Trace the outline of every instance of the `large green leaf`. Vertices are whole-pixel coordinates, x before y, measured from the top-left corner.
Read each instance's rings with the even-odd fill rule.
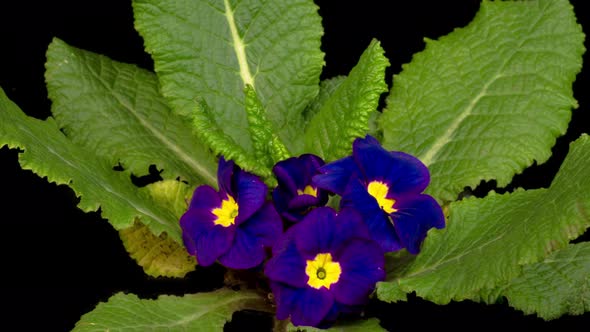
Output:
[[[492,193],[483,199],[471,198],[452,203],[447,227],[442,230],[431,230],[424,242],[421,253],[413,260],[408,260],[388,273],[387,280],[379,284],[377,293],[380,299],[387,301],[400,300],[400,294],[415,291],[418,296],[443,305],[451,301],[469,298],[481,289],[492,288],[519,275],[523,266],[540,261],[553,251],[567,246],[568,241],[580,235],[590,224],[587,211],[590,211],[590,169],[587,164],[590,159],[590,136],[584,135],[570,145],[570,151],[550,188],[525,191],[521,190],[503,195]]]
[[[526,314],[534,314],[546,320],[555,319],[565,314],[580,315],[590,311],[590,243],[585,242],[570,245],[564,249],[556,251],[541,262],[524,267],[521,275],[495,290],[494,294],[506,297],[510,306],[523,311]]]
[[[147,193],[140,192],[130,181],[128,172],[115,172],[111,163],[95,155],[90,151],[73,143],[64,136],[52,118],[43,121],[27,116],[12,102],[6,96],[0,88],[0,147],[6,145],[10,148],[20,149],[25,151],[19,154],[19,161],[23,169],[28,169],[51,182],[70,186],[80,198],[78,207],[84,211],[96,211],[100,207],[103,216],[118,230],[130,227],[137,220],[148,226],[155,235],[165,232],[174,240],[181,243],[180,230],[176,216],[170,209],[157,206]]]
[[[428,192],[441,201],[453,201],[466,186],[475,187],[482,180],[496,180],[499,187],[507,185],[515,174],[534,163],[544,163],[549,157],[556,138],[565,133],[571,114],[571,107],[577,107],[571,86],[582,64],[584,34],[576,21],[572,7],[566,0],[537,0],[533,1],[483,1],[479,13],[467,27],[458,29],[437,41],[426,40],[426,50],[415,55],[411,63],[403,67],[403,71],[393,79],[393,88],[387,99],[387,106],[380,120],[385,148],[412,153],[430,167],[432,179]]]
[[[47,50],[46,77],[48,94],[52,102],[52,112],[57,122],[74,142],[110,160],[113,166],[119,162],[133,173],[140,174],[146,173],[151,163],[164,170],[161,174],[164,178],[173,179],[179,177],[195,185],[205,183],[216,186],[216,160],[191,132],[191,124],[183,123],[180,117],[170,111],[159,92],[157,79],[154,74],[133,65],[116,62],[104,56],[72,47],[58,39],[54,39]]]
[[[253,86],[265,109],[272,124],[279,132],[279,136],[294,154],[302,151],[301,131],[303,119],[301,113],[307,104],[318,92],[319,77],[324,61],[320,46],[323,31],[316,5],[310,0],[281,1],[277,0],[180,0],[133,0],[136,28],[144,38],[147,51],[152,54],[164,96],[168,98],[174,110],[182,114],[191,115],[195,110],[195,99],[203,98],[211,109],[217,125],[248,153],[253,151],[246,120],[244,90],[245,85]]]
[[[320,156],[328,162],[345,156],[351,152],[354,139],[358,137],[364,137],[369,130],[369,118],[371,114],[377,111],[380,95],[388,90],[385,81],[385,70],[389,63],[379,42],[374,39],[362,55],[358,63],[324,103],[318,113],[312,118],[306,129],[305,138],[306,151]]]
[[[106,331],[115,332],[138,331],[164,331],[168,332],[183,331],[223,331],[223,326],[230,320],[234,312],[245,309],[257,309],[265,306],[264,299],[258,294],[248,291],[234,291],[227,289],[221,289],[213,292],[188,295],[182,297],[170,296],[161,296],[154,300],[139,299],[136,295],[119,293],[110,298],[107,303],[101,303],[92,311],[82,316],[72,331],[77,332]]]

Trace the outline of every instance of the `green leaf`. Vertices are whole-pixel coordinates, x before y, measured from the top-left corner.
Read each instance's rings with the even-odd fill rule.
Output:
[[[187,0],[134,0],[133,4],[136,28],[144,38],[147,51],[152,55],[162,87],[162,92],[169,100],[175,111],[192,116],[195,111],[195,99],[203,98],[213,113],[212,121],[249,154],[253,151],[247,124],[245,109],[244,86],[252,85],[267,112],[268,118],[289,150],[297,154],[302,151],[302,110],[318,92],[319,77],[324,63],[324,55],[320,48],[323,31],[316,5],[310,0],[281,1],[277,0],[253,0],[237,1],[205,0],[201,1]]]
[[[105,303],[101,303],[92,311],[82,316],[80,320],[73,329],[74,332],[108,331],[113,332],[138,331],[222,331],[226,322],[230,321],[234,312],[248,308],[256,308],[265,307],[264,299],[256,293],[247,291],[234,291],[227,289],[220,289],[213,292],[192,294],[181,297],[163,295],[154,300],[139,299],[136,295],[119,293],[113,296]]]
[[[270,168],[279,161],[289,158],[290,154],[288,150],[272,128],[272,124],[267,119],[265,110],[252,86],[247,85],[245,89],[246,99],[245,103],[250,132],[253,143],[254,150],[254,154],[258,160],[262,160],[266,166]]]
[[[379,320],[375,318],[371,318],[367,319],[362,319],[345,321],[336,323],[333,327],[326,329],[321,329],[310,327],[305,327],[295,326],[290,323],[287,328],[287,332],[318,332],[322,331],[339,332],[362,332],[383,331],[387,331],[379,324]]]
[[[169,210],[156,206],[147,194],[139,191],[130,181],[128,172],[115,172],[112,164],[97,156],[87,149],[74,144],[65,137],[51,117],[44,121],[27,116],[13,103],[6,96],[0,88],[0,147],[6,145],[10,148],[17,148],[25,151],[18,155],[21,167],[32,171],[51,182],[70,186],[80,199],[78,207],[85,212],[101,210],[103,216],[118,230],[130,227],[137,219],[148,227],[156,235],[166,232],[170,238],[182,244],[177,217]]]
[[[421,253],[389,274],[386,281],[378,284],[377,296],[384,301],[399,300],[400,290],[407,293],[414,291],[419,296],[439,304],[445,304],[452,300],[463,300],[483,289],[492,288],[519,275],[524,265],[539,262],[553,251],[567,246],[569,240],[576,238],[590,226],[590,171],[588,164],[590,157],[590,136],[584,135],[570,145],[569,153],[549,189],[523,190],[503,195],[492,193],[483,199],[469,198],[451,204],[447,227],[442,230],[431,230],[424,242]]]
[[[188,254],[184,246],[168,237],[165,233],[156,236],[152,234],[149,228],[140,223],[137,223],[131,227],[118,231],[125,248],[133,259],[141,266],[146,274],[155,277],[173,277],[182,278],[189,272],[194,271],[197,264],[196,258]],[[164,208],[171,208],[178,220],[187,209],[192,193],[191,188],[182,182],[174,180],[165,180],[150,184],[140,190],[148,192],[154,203]]]
[[[181,244],[172,239],[165,233],[155,236],[148,227],[140,223],[135,223],[133,226],[120,230],[119,235],[126,250],[147,275],[154,277],[166,277],[183,278],[187,273],[195,270],[197,263],[196,258],[188,254],[185,247]]]
[[[310,103],[305,110],[303,115],[305,120],[306,124],[321,110],[328,101],[333,94],[337,89],[345,80],[347,76],[342,75],[321,81],[320,85],[320,89],[318,94]]]
[[[271,174],[270,168],[252,154],[246,152],[241,146],[237,145],[231,137],[224,133],[214,120],[211,112],[207,104],[201,99],[195,106],[195,111],[193,114],[193,124],[202,140],[208,144],[212,149],[227,160],[233,160],[245,170],[252,172],[265,178],[269,178]]]
[[[389,63],[379,42],[374,39],[362,55],[357,65],[353,68],[348,77],[344,80],[324,103],[321,109],[310,121],[305,133],[305,141],[306,151],[318,155],[327,161],[331,161],[345,156],[351,153],[353,140],[358,137],[364,137],[369,130],[369,118],[372,113],[377,111],[380,95],[388,90],[384,80],[385,70]]]
[[[571,87],[577,73],[581,71],[584,35],[576,20],[572,7],[566,0],[539,0],[535,1],[483,1],[479,12],[467,27],[458,29],[437,41],[427,40],[425,50],[415,55],[411,63],[404,66],[401,74],[394,76],[392,90],[386,101],[388,105],[380,119],[380,126],[383,131],[383,144],[387,149],[403,151],[415,155],[429,167],[432,180],[427,192],[442,201],[454,201],[465,187],[475,187],[482,180],[496,180],[499,187],[507,185],[515,175],[536,161],[539,165],[549,158],[557,137],[565,133],[571,114],[571,107],[577,107]]]
[[[192,197],[193,191],[194,188],[182,182],[175,180],[164,180],[149,184],[146,186],[140,189],[140,191],[144,191],[148,193],[150,197],[154,200],[154,203],[162,207],[166,207],[171,210],[178,219],[186,212],[189,203]]]
[[[162,177],[172,179],[179,177],[194,185],[206,183],[216,187],[216,160],[209,150],[201,144],[195,135],[191,133],[191,125],[184,122],[166,106],[164,98],[159,94],[157,78],[154,74],[135,66],[114,61],[104,56],[72,47],[58,39],[54,39],[47,50],[46,77],[48,94],[52,102],[52,112],[58,124],[74,142],[110,161],[113,166],[120,162],[123,167],[136,174],[145,174],[152,163],[162,170]]]
[[[573,245],[570,245],[564,249],[554,252],[543,261],[538,263],[525,266],[521,275],[513,279],[506,285],[500,287],[499,293],[507,298],[510,306],[522,311],[526,314],[534,314],[546,320],[555,319],[565,314],[580,315],[590,311],[590,243],[584,242]]]

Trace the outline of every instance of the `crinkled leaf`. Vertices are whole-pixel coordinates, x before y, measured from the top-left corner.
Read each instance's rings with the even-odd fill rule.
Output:
[[[249,291],[235,291],[227,289],[220,289],[213,292],[192,294],[181,297],[161,295],[156,300],[144,299],[139,299],[136,295],[119,293],[113,296],[105,303],[101,303],[92,311],[82,316],[74,328],[74,332],[94,332],[159,331],[173,332],[178,331],[222,331],[226,322],[230,321],[234,312],[248,308],[257,308],[265,306],[264,299],[257,294]]]
[[[534,314],[546,320],[555,319],[565,314],[580,315],[590,311],[590,243],[582,242],[557,251],[553,253],[541,262],[525,266],[521,275],[511,280],[507,284],[500,287],[493,292],[497,295],[506,297],[510,306],[522,311],[526,314]]]
[[[195,257],[188,254],[185,247],[181,244],[169,238],[167,234],[153,235],[147,227],[137,222],[134,226],[119,231],[123,244],[130,255],[143,269],[146,274],[156,277],[162,276],[182,278],[189,272],[194,270],[197,263]],[[182,182],[174,180],[165,180],[150,184],[140,190],[146,190],[155,203],[173,211],[178,220],[186,210],[192,193],[191,188]]]
[[[507,185],[515,174],[534,163],[544,163],[549,157],[556,138],[565,133],[571,114],[571,107],[578,107],[572,92],[572,83],[582,64],[584,34],[576,21],[572,7],[566,0],[537,0],[533,1],[483,1],[479,12],[467,27],[458,29],[437,41],[427,40],[425,50],[415,55],[411,63],[403,67],[403,71],[393,79],[393,88],[387,99],[387,106],[380,119],[384,147],[413,154],[429,166],[432,178],[428,193],[443,201],[453,201],[465,187],[475,187],[482,180],[496,180],[500,187]]]
[[[0,88],[0,147],[6,145],[11,148],[24,150],[18,155],[21,167],[32,171],[51,182],[70,186],[80,198],[79,208],[87,212],[101,209],[102,215],[118,230],[130,227],[137,220],[149,227],[152,233],[156,235],[166,232],[170,238],[181,243],[180,229],[177,217],[169,209],[157,206],[146,193],[141,192],[129,179],[129,172],[115,172],[111,163],[95,155],[90,151],[73,143],[64,136],[52,118],[43,121],[27,116],[12,102],[7,97]]]
[[[380,324],[378,319],[374,318],[367,319],[362,319],[345,321],[336,323],[333,327],[326,329],[321,329],[310,327],[293,326],[290,322],[287,328],[287,332],[318,332],[322,331],[337,332],[365,332],[382,331],[386,331]]]
[[[362,55],[358,63],[344,80],[324,103],[321,109],[310,121],[305,133],[305,141],[306,151],[319,155],[327,161],[331,161],[345,156],[351,153],[353,140],[358,137],[364,137],[369,129],[369,116],[377,110],[380,95],[388,89],[384,79],[385,75],[385,70],[389,63],[379,42],[374,39]]]
[[[553,251],[567,246],[569,240],[576,238],[590,226],[590,169],[587,164],[590,159],[590,136],[584,135],[570,145],[570,151],[550,188],[525,191],[521,190],[503,195],[492,193],[483,199],[471,198],[452,203],[447,227],[442,230],[431,230],[424,242],[421,253],[412,261],[388,274],[386,281],[378,284],[377,296],[384,301],[399,300],[400,289],[405,293],[415,291],[418,296],[440,304],[445,304],[452,300],[460,300],[469,298],[481,289],[492,288],[519,275],[523,266],[540,261]]]
[[[307,124],[311,118],[312,118],[323,108],[325,104],[330,98],[340,85],[340,84],[344,82],[346,78],[343,74],[332,78],[321,81],[320,85],[320,89],[318,94],[310,103],[306,108],[304,112],[304,117]]]
[[[290,154],[280,138],[276,135],[271,123],[267,120],[266,112],[257,95],[255,89],[248,84],[245,89],[246,100],[245,104],[250,133],[253,142],[254,154],[258,160],[261,160],[266,166],[270,168],[279,161],[289,158]]]
[[[169,110],[159,92],[157,79],[154,74],[133,65],[116,62],[104,56],[72,47],[58,39],[54,39],[47,50],[46,77],[48,94],[52,102],[52,112],[58,124],[74,142],[108,160],[115,166],[119,161],[122,166],[136,174],[146,173],[151,164],[155,164],[159,169],[163,169],[162,177],[172,179],[179,177],[195,185],[205,183],[216,186],[216,161],[212,153],[191,132],[191,125]]]
[[[195,111],[195,99],[202,98],[210,107],[214,123],[248,153],[253,152],[245,110],[244,87],[248,84],[253,86],[279,136],[292,153],[301,153],[302,111],[309,102],[318,92],[319,78],[324,61],[324,55],[320,48],[323,31],[316,5],[310,0],[281,1],[277,0],[247,0],[243,1],[217,0],[157,0],[134,0],[133,4],[136,28],[144,38],[147,51],[152,55],[162,87],[162,92],[169,100],[175,111],[192,116]],[[218,135],[214,132],[203,135]]]
[[[224,133],[214,120],[213,115],[207,104],[203,100],[199,100],[195,107],[195,112],[192,114],[193,118],[193,124],[200,138],[210,146],[215,151],[220,155],[224,156],[225,160],[233,160],[244,169],[254,173],[265,178],[271,177],[271,169],[253,155],[245,151],[241,146],[237,145],[231,137]]]

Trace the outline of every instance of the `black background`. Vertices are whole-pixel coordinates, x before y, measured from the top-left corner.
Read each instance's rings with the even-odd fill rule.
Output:
[[[160,294],[180,294],[211,290],[221,286],[223,270],[219,267],[199,268],[183,280],[154,279],[145,276],[140,268],[127,255],[116,233],[98,212],[84,213],[76,208],[77,199],[68,187],[54,185],[28,171],[22,171],[17,163],[17,151],[1,148],[0,156],[0,300],[4,309],[0,309],[0,326],[9,331],[70,331],[81,315],[93,309],[97,303],[120,291],[135,293],[145,298],[152,298]],[[130,1],[113,0],[95,1],[77,1],[55,0],[36,3],[31,2],[3,1],[0,5],[0,86],[28,115],[43,119],[51,114],[44,83],[45,50],[53,37],[59,37],[74,46],[103,54],[120,61],[134,63],[151,70],[154,64],[143,50],[143,42],[134,29]],[[360,2],[318,1],[325,31],[322,44],[326,62],[322,78],[348,73],[373,37],[380,40],[391,63],[386,77],[390,86],[392,74],[400,72],[402,64],[410,61],[412,54],[422,50],[424,37],[435,39],[469,23],[479,7],[479,0],[463,1],[418,1],[412,2],[364,1]],[[503,304],[488,306],[470,302],[452,303],[442,307],[411,297],[408,303],[388,304],[372,303],[366,313],[380,318],[388,331],[407,327],[424,328],[433,324],[437,329],[500,328],[589,328],[590,313],[580,316],[567,316],[548,322],[516,311]],[[508,190],[514,187],[536,188],[548,186],[568,150],[568,144],[582,133],[590,133],[589,110],[590,62],[586,53],[586,66],[574,84],[574,93],[581,106],[575,111],[567,134],[559,139],[553,150],[555,155],[546,164],[532,167],[516,177]],[[253,321],[263,331],[269,320],[238,313],[226,330],[243,330]],[[580,23],[586,31],[590,25],[590,15],[582,9],[583,0],[572,1]],[[493,182],[481,184],[477,192],[482,193],[495,186]]]

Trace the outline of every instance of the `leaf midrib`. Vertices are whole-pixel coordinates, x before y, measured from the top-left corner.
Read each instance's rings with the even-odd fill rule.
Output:
[[[239,70],[240,76],[243,82],[243,86],[250,85],[254,88],[255,86],[255,82],[249,68],[245,49],[246,45],[243,40],[239,35],[236,24],[234,14],[234,10],[232,9],[228,0],[224,0],[225,16],[229,26],[231,35],[233,48],[238,61]]]
[[[443,135],[434,142],[429,149],[418,156],[418,157],[428,168],[435,161],[438,154],[452,139],[457,130],[467,117],[472,114],[474,109],[481,99],[487,95],[487,91],[491,84],[495,83],[496,80],[504,76],[503,72],[504,72],[506,66],[521,49],[525,42],[527,42],[531,35],[530,33],[536,26],[538,24],[547,8],[542,8],[542,11],[537,16],[534,23],[529,26],[529,31],[522,40],[518,43],[517,47],[513,47],[509,56],[507,56],[494,75],[482,87],[480,91],[470,102],[465,109],[450,125]]]

